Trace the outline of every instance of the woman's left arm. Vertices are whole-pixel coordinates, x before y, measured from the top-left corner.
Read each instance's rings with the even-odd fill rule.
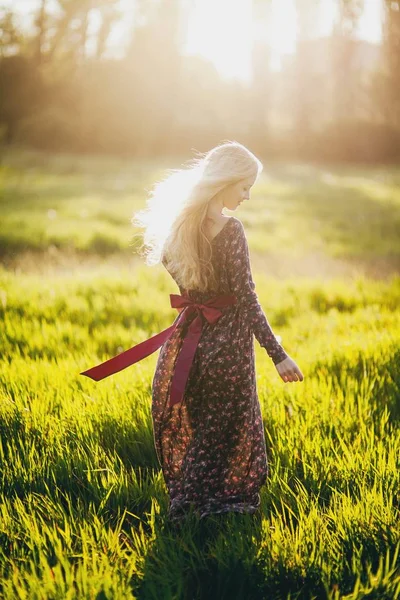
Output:
[[[241,221],[237,219],[229,243],[228,274],[232,291],[236,296],[244,317],[248,322],[259,344],[265,349],[275,365],[289,357],[288,355],[277,339],[259,302],[254,283],[251,270],[248,245],[243,225]]]

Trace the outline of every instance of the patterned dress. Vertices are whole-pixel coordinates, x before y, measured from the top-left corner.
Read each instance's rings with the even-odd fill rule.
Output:
[[[242,222],[232,215],[211,242],[213,253],[212,259],[219,283],[219,291],[209,292],[194,290],[185,292],[196,302],[204,302],[216,295],[224,293],[235,294],[237,303],[222,308],[223,315],[213,325],[204,320],[202,331],[187,382],[183,401],[169,407],[169,394],[172,371],[183,340],[182,328],[178,327],[160,349],[152,386],[152,411],[154,444],[170,497],[168,516],[173,521],[180,519],[188,510],[191,504],[201,518],[212,513],[222,513],[230,511],[254,513],[260,505],[259,491],[269,474],[263,424],[256,385],[254,343],[254,335],[276,365],[288,356],[277,340],[259,303],[252,277],[247,240]],[[181,295],[186,291],[176,281]]]

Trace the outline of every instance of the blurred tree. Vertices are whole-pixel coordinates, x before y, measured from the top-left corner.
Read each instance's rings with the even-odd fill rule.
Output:
[[[315,81],[320,78],[315,66],[319,56],[314,56],[314,46],[309,41],[317,35],[318,19],[318,12],[320,8],[319,0],[295,0],[297,27],[296,48],[291,75],[294,85],[293,96],[295,100],[293,113],[295,121],[295,128],[297,145],[300,151],[307,145],[313,126],[318,108],[318,91],[322,81]]]
[[[119,20],[121,16],[121,11],[116,7],[117,0],[113,0],[105,3],[100,7],[101,15],[101,24],[97,33],[96,56],[97,60],[101,60],[105,51],[110,33],[115,22]]]
[[[357,101],[360,91],[359,73],[357,66],[358,45],[355,36],[360,18],[364,10],[364,0],[337,0],[337,14],[334,24],[331,39],[332,72],[334,91],[334,113],[333,118],[338,120],[347,119],[351,115],[355,117],[360,115],[354,114],[357,109]]]
[[[253,39],[252,48],[252,85],[250,94],[250,98],[249,115],[250,113],[249,135],[252,140],[252,143],[256,151],[265,151],[270,133],[270,111],[273,99],[272,96],[274,91],[272,86],[271,65],[271,50],[269,41],[271,32],[271,18],[272,2],[269,0],[252,0]]]
[[[98,11],[101,17],[101,24],[97,33],[97,57],[101,58],[106,46],[107,40],[114,22],[122,16],[118,4],[119,0],[58,0],[58,14],[53,19],[52,33],[49,51],[46,58],[51,61],[61,56],[68,57],[70,62],[76,67],[86,60],[89,22],[91,13]]]
[[[1,8],[0,13],[0,123],[5,131],[5,140],[8,145],[14,140],[19,122],[26,116],[36,110],[40,99],[40,95],[43,88],[41,78],[35,64],[27,57],[23,56],[27,41],[25,36],[17,29],[15,15],[11,9]]]
[[[24,38],[22,34],[18,29],[15,22],[15,15],[10,8],[0,7],[0,58],[7,55],[19,53]]]
[[[77,14],[81,3],[80,0],[58,0],[58,3],[61,13],[55,22],[54,34],[53,34],[47,58],[49,61],[53,60],[62,42],[67,35],[68,29],[73,19]]]
[[[186,4],[179,0],[138,0],[137,5],[135,23],[125,59],[126,67],[130,73],[130,79],[134,86],[131,90],[131,106],[135,109],[130,113],[135,115],[136,133],[137,139],[144,154],[154,153],[169,145],[169,138],[174,136],[176,120],[179,115],[176,110],[179,103],[179,93],[182,83],[182,58],[180,50],[183,30],[182,24],[186,22]]]
[[[36,110],[40,103],[41,96],[43,92],[43,85],[40,74],[36,67],[35,63],[32,59],[19,55],[12,55],[10,56],[3,56],[0,60],[0,123],[5,126],[5,141],[9,144],[14,140],[19,122],[25,117],[31,114]]]
[[[400,1],[384,0],[383,44],[385,61],[384,68],[384,94],[381,96],[384,104],[384,112],[387,122],[397,129],[400,129]]]
[[[45,42],[46,36],[46,25],[47,27],[46,18],[46,0],[41,0],[39,10],[34,20],[34,24],[35,24],[37,28],[36,47],[35,57],[37,65],[41,65],[43,56],[43,47]]]

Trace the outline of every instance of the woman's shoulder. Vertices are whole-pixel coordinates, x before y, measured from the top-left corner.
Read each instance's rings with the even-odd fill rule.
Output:
[[[229,239],[233,239],[237,237],[245,236],[245,230],[242,221],[238,218],[232,215],[233,216],[226,217],[224,229],[226,228],[227,232],[229,231],[230,234],[234,234],[228,236]]]
[[[226,226],[230,228],[227,237],[228,239],[229,251],[235,252],[239,249],[241,250],[248,245],[246,231],[243,222],[238,218],[232,215],[231,219],[231,223]]]
[[[247,245],[247,239],[245,230],[243,224],[241,220],[234,216],[229,216],[224,228],[224,237],[227,243],[227,251],[233,253]]]
[[[235,238],[237,234],[244,234],[244,230],[243,225],[241,220],[236,217],[232,215],[233,216],[228,216],[224,217],[224,221],[221,221],[222,225],[220,225],[220,231],[224,230],[228,236],[228,240],[229,239]],[[233,233],[234,231],[234,235],[228,235]]]
[[[245,229],[242,221],[238,218],[234,216],[230,216],[229,218],[232,222],[231,223],[232,227],[236,228],[238,230],[236,231],[241,231],[243,234],[245,231]]]

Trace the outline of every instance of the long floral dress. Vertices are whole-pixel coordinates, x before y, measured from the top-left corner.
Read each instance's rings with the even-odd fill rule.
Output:
[[[260,488],[266,481],[269,471],[262,418],[256,385],[254,343],[254,335],[276,365],[288,356],[276,338],[258,300],[251,271],[248,246],[242,222],[232,215],[211,242],[213,253],[212,259],[220,284],[220,291],[209,292],[188,289],[186,293],[196,302],[204,302],[215,295],[227,293],[236,295],[236,304],[222,308],[223,315],[212,325],[205,320],[185,389],[183,401],[169,407],[169,394],[172,371],[183,340],[182,329],[178,326],[160,349],[152,386],[152,411],[154,443],[169,494],[168,517],[173,521],[180,519],[192,505],[201,518],[211,513],[222,513],[230,511],[254,513],[260,505]],[[176,281],[181,295],[186,291]]]

